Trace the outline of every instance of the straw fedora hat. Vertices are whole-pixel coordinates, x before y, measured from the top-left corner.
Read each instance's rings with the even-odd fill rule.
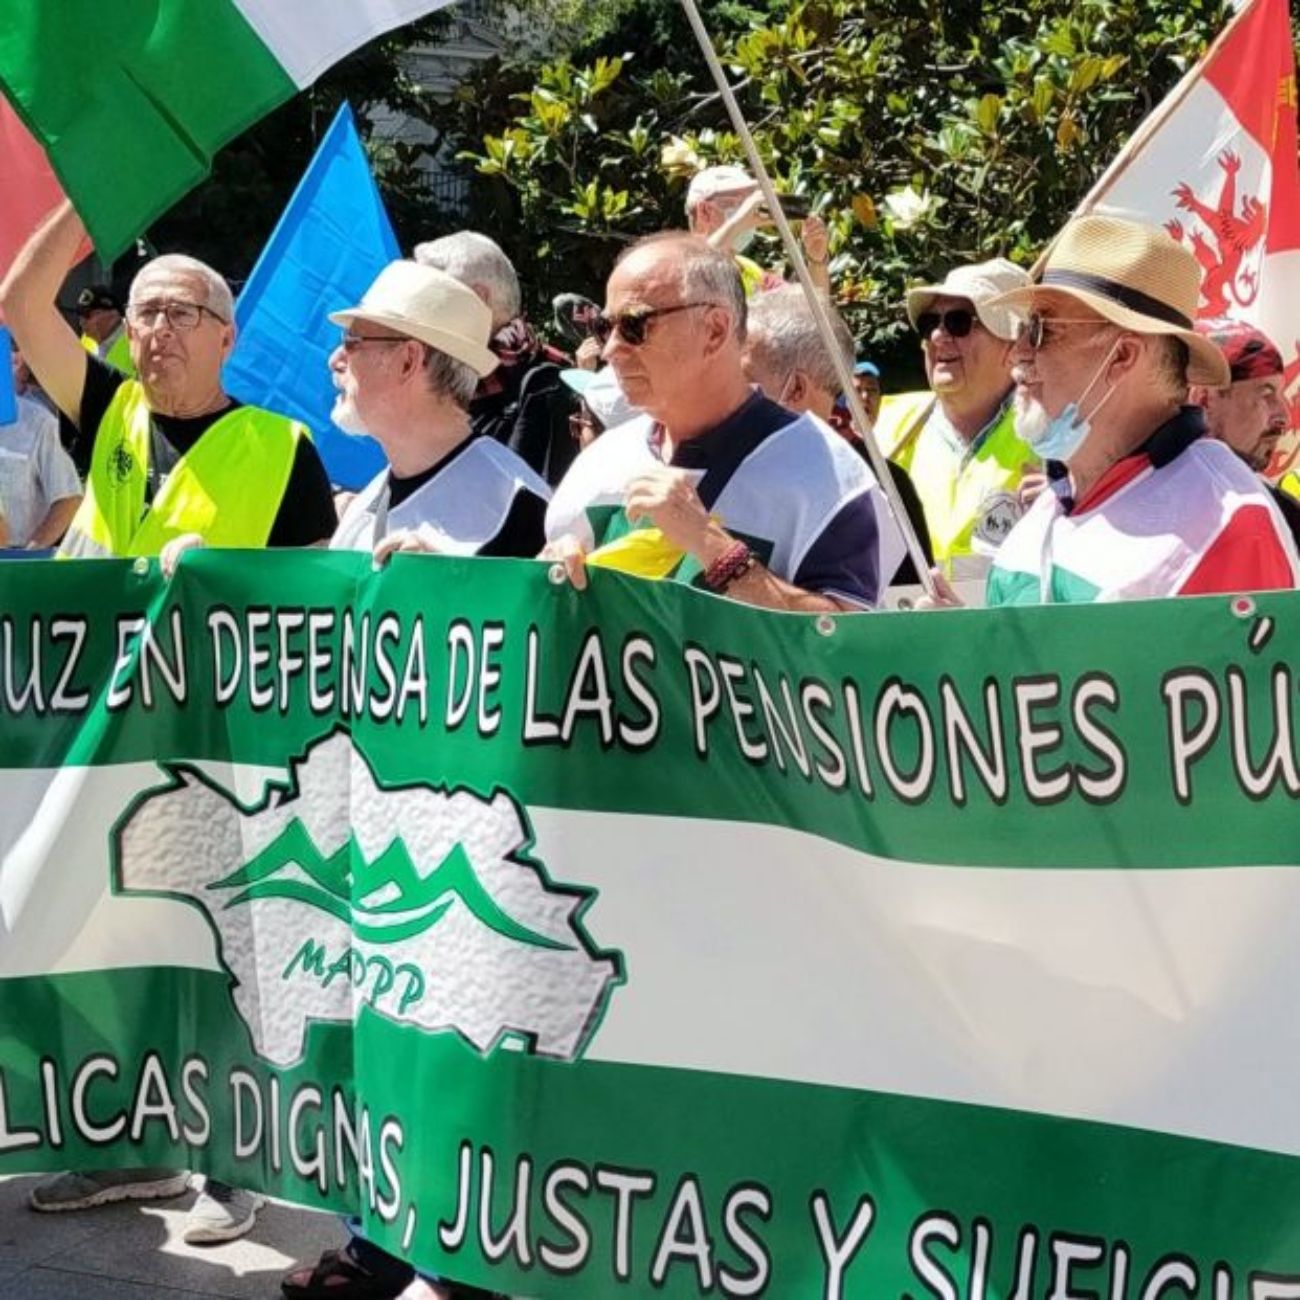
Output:
[[[1194,323],[1200,295],[1201,269],[1193,254],[1159,228],[1117,217],[1090,215],[1070,220],[1033,270],[1034,284],[1004,295],[997,304],[1022,313],[1030,309],[1041,292],[1048,289],[1068,295],[1120,327],[1138,334],[1175,336],[1187,345],[1190,357],[1186,376],[1188,383],[1221,388],[1229,384],[1229,367],[1221,351],[1211,340],[1195,332]]]
[[[909,320],[915,328],[919,317],[941,296],[968,300],[982,324],[996,337],[1008,342],[1014,339],[1018,322],[1014,313],[999,305],[1009,291],[1030,284],[1030,276],[1026,271],[1004,258],[995,258],[984,262],[960,266],[950,271],[942,283],[915,286],[907,291],[905,302]]]
[[[443,272],[407,259],[390,262],[377,276],[357,306],[331,313],[329,320],[345,328],[359,321],[385,326],[436,349],[471,367],[482,378],[498,367],[498,357],[487,348],[492,332],[492,311],[470,288]]]

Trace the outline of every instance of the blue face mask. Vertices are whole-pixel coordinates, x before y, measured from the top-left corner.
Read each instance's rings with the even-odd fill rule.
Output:
[[[1089,416],[1081,415],[1080,406],[1090,393],[1108,364],[1120,340],[1117,339],[1099,366],[1078,400],[1068,403],[1056,416],[1049,419],[1041,431],[1029,429],[1023,431],[1023,435],[1041,459],[1068,463],[1081,447],[1091,432],[1091,423],[1114,392],[1113,387],[1108,390]]]

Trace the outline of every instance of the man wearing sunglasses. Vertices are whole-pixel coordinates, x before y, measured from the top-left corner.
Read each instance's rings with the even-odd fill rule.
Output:
[[[942,283],[913,288],[906,297],[907,313],[920,338],[929,390],[884,397],[875,431],[881,450],[909,472],[923,503],[938,566],[948,578],[979,579],[986,573],[992,556],[1022,512],[1017,493],[1026,470],[1037,468],[1034,456],[1016,432],[1008,359],[1016,322],[1010,312],[990,305],[999,294],[1028,283],[1028,274],[1003,258],[953,269]]]
[[[809,611],[874,608],[904,556],[902,537],[871,471],[845,441],[812,415],[796,415],[749,386],[742,366],[747,300],[733,260],[695,235],[671,232],[642,240],[623,255],[610,278],[598,332],[623,394],[646,414],[604,434],[581,453],[556,493],[547,517],[548,557],[563,560],[575,586],[586,586],[585,562],[682,580],[761,607]]]
[[[221,368],[235,341],[230,288],[215,271],[194,259],[172,255],[145,264],[132,282],[126,312],[127,335],[138,378],[130,379],[87,352],[56,307],[56,295],[86,235],[79,217],[65,202],[31,238],[0,287],[0,307],[35,376],[73,429],[70,451],[86,478],[86,495],[60,550],[74,558],[158,555],[167,541],[190,532],[203,536],[208,545],[228,547],[301,546],[325,541],[333,531],[335,516],[328,478],[305,428],[279,415],[237,403],[222,388]]]
[[[1158,228],[1107,216],[1085,216],[1068,224],[1041,263],[1031,286],[1009,294],[1001,303],[1025,317],[1012,360],[1021,428],[1046,462],[1051,489],[1041,493],[997,554],[986,589],[989,605],[1117,600],[1294,588],[1300,578],[1300,559],[1288,528],[1262,482],[1224,443],[1209,438],[1201,409],[1188,403],[1189,386],[1222,391],[1231,383],[1230,365],[1214,342],[1193,329],[1202,274],[1193,254]]]

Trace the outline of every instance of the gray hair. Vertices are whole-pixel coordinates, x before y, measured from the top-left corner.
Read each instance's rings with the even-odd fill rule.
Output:
[[[465,363],[436,348],[429,346],[426,350],[424,366],[426,377],[434,394],[446,397],[462,409],[468,409],[479,383],[479,377],[475,370]]]
[[[814,313],[799,284],[788,286],[757,295],[749,307],[749,346],[760,351],[776,370],[786,374],[801,372],[819,389],[834,396],[839,394],[842,386],[833,360],[821,336]],[[853,336],[839,313],[826,302],[838,349],[849,370],[853,368],[856,352]]]
[[[518,276],[510,260],[498,244],[489,237],[473,231],[463,231],[417,245],[413,255],[416,262],[442,271],[478,292],[492,312],[494,329],[521,315],[522,297]]]
[[[748,307],[744,286],[738,266],[732,256],[717,249],[704,238],[683,231],[663,231],[645,237],[633,243],[620,254],[616,264],[620,264],[639,250],[660,245],[678,247],[682,253],[681,284],[684,301],[715,303],[724,308],[731,316],[734,336],[742,344],[746,337]]]
[[[1172,396],[1185,402],[1188,389],[1187,372],[1190,362],[1190,350],[1183,340],[1174,336],[1155,336],[1153,340],[1157,372],[1166,382]]]
[[[224,321],[231,322],[234,316],[234,299],[229,284],[219,273],[202,261],[183,254],[166,254],[153,259],[140,268],[133,279],[128,296],[128,302],[137,301],[136,291],[141,279],[153,273],[178,273],[188,275],[202,280],[205,286],[205,300],[202,304]]]

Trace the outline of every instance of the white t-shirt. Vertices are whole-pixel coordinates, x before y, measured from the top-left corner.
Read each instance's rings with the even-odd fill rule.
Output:
[[[381,472],[349,503],[330,543],[330,549],[371,551],[383,536],[399,530],[430,526],[439,536],[441,548],[449,554],[534,557],[544,544],[543,524],[551,489],[518,455],[489,437],[470,437],[432,468],[408,481],[393,480],[388,470]]]
[[[797,416],[756,392],[715,429],[675,448],[671,464],[689,473],[705,507],[733,535],[744,540],[765,566],[784,581],[861,608],[875,608],[905,555],[905,543],[871,470],[846,441],[813,415]],[[548,540],[570,535],[591,551],[629,530],[622,508],[628,482],[663,461],[655,446],[655,421],[644,415],[604,434],[581,452],[557,489],[545,522]],[[672,577],[692,582],[699,570],[684,562]]]
[[[0,510],[8,527],[10,547],[26,546],[54,503],[60,500],[82,495],[82,486],[72,461],[60,444],[57,418],[40,404],[20,395],[17,399],[18,415],[16,422],[0,426]]]

